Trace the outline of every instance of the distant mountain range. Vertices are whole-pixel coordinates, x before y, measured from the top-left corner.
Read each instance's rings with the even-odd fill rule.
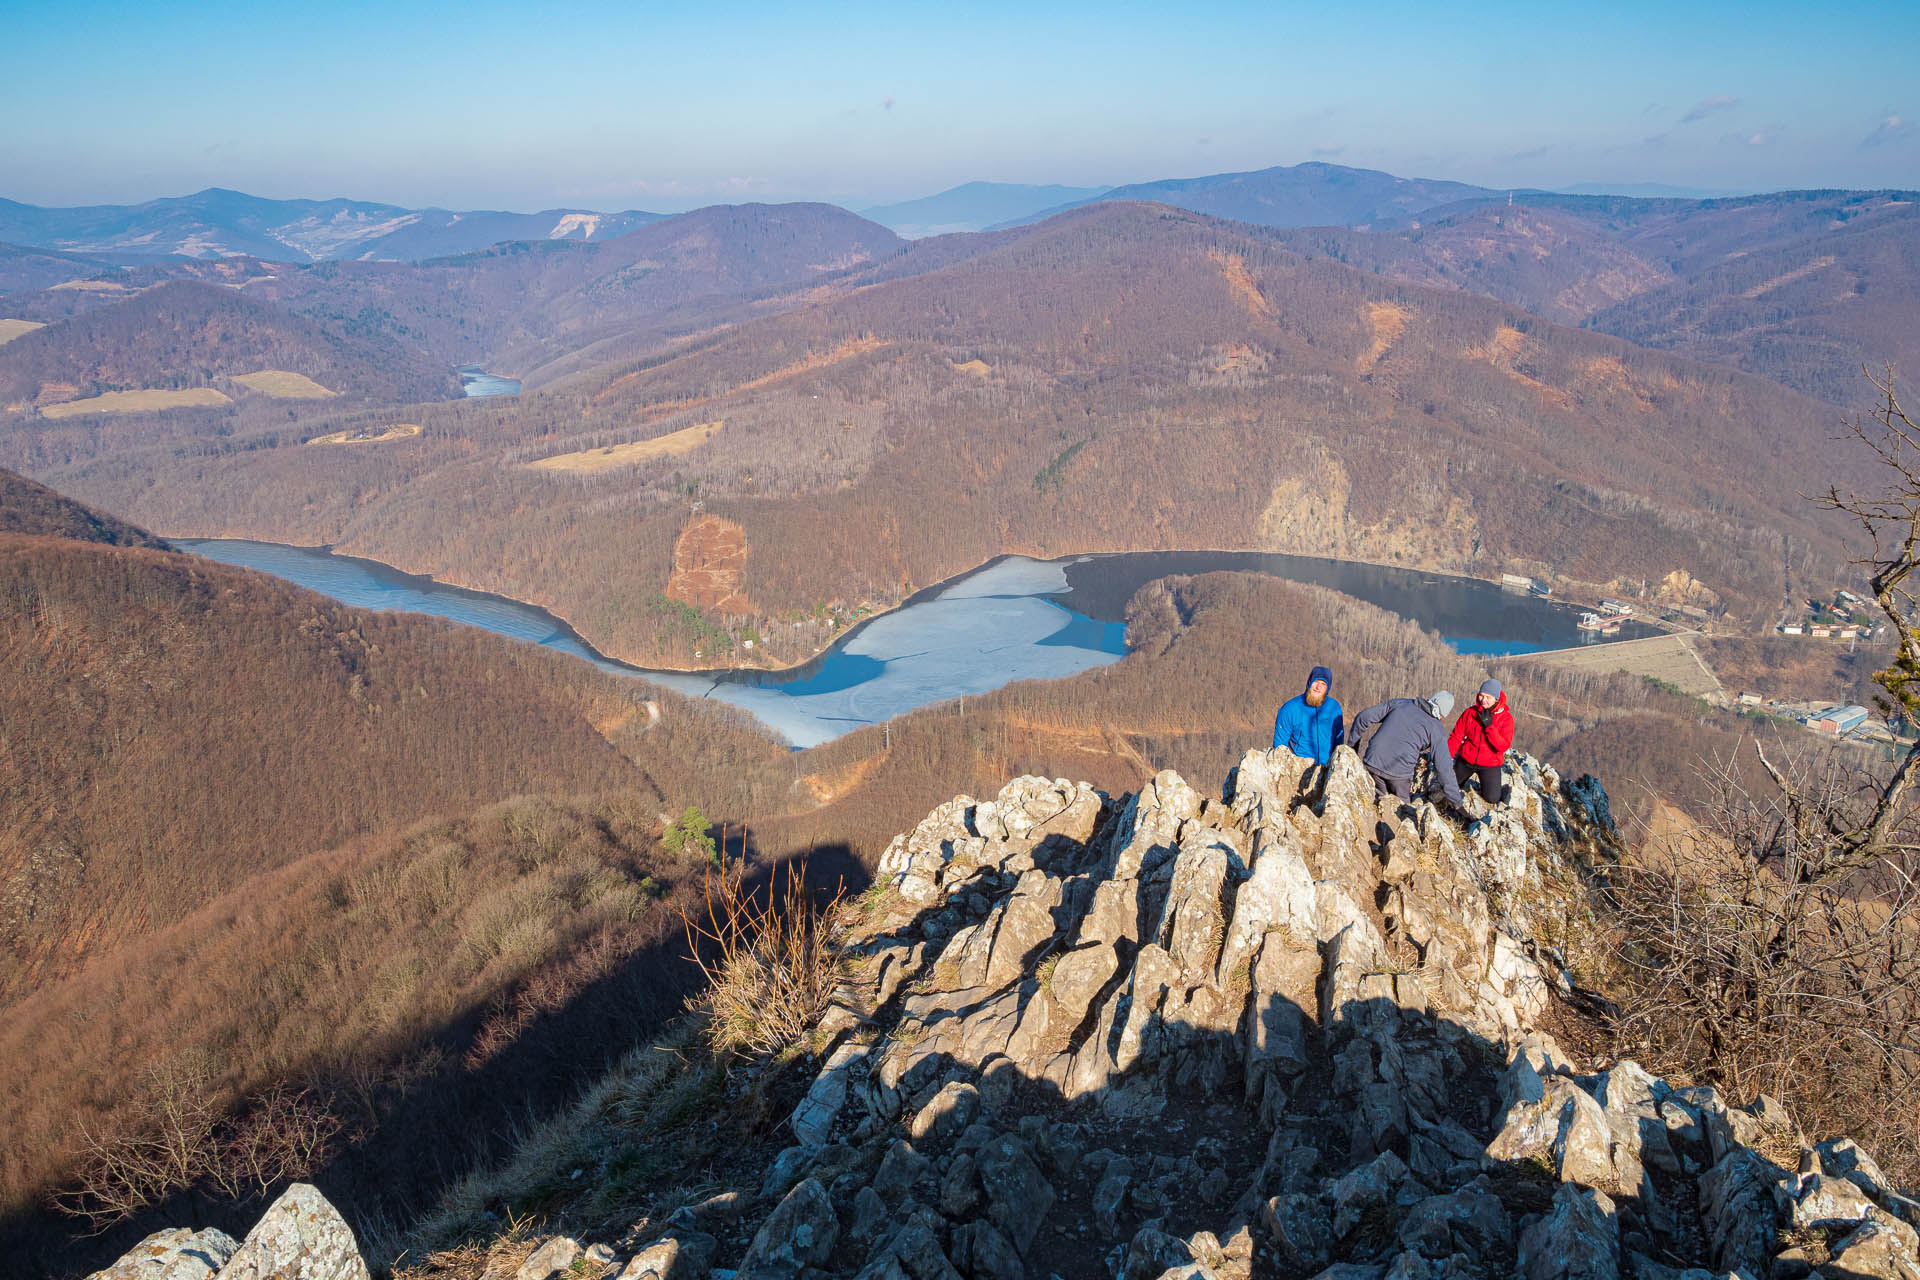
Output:
[[[1315,226],[1358,227],[1405,217],[1437,206],[1506,193],[1451,181],[1402,178],[1380,171],[1312,162],[1253,171],[1132,184],[1009,220],[1003,227],[1035,222],[1076,207],[1098,202],[1145,201],[1164,203],[1217,217],[1264,226],[1289,228]]]
[[[936,235],[979,231],[1051,210],[1063,209],[1100,196],[1112,188],[970,182],[928,197],[862,210],[862,215],[910,239]]]
[[[418,209],[349,200],[273,200],[214,187],[189,196],[154,200],[138,205],[46,208],[0,199],[0,242],[68,252],[199,258],[250,255],[276,261],[371,260],[417,260],[471,251],[507,240],[605,240],[659,219],[665,215],[636,211],[612,213],[556,209],[530,214],[490,211],[460,212],[437,209]]]

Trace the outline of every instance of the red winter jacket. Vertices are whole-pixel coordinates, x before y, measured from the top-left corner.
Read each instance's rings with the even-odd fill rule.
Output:
[[[1455,758],[1477,766],[1489,766],[1501,764],[1514,739],[1515,725],[1502,692],[1490,712],[1490,722],[1483,726],[1479,717],[1480,709],[1476,701],[1468,706],[1458,719],[1449,737],[1449,750]]]

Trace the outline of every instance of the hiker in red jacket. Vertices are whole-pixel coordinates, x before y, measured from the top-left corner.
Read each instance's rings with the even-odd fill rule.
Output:
[[[1449,737],[1449,748],[1453,756],[1456,779],[1463,789],[1477,776],[1481,795],[1489,805],[1499,804],[1502,798],[1502,766],[1515,735],[1515,726],[1499,681],[1490,679],[1483,683],[1474,702],[1466,708],[1456,722]]]

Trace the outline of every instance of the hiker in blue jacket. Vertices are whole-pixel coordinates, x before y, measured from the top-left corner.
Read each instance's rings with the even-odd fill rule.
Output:
[[[1374,725],[1380,726],[1366,746],[1362,762],[1375,781],[1377,792],[1406,800],[1413,799],[1412,784],[1421,756],[1428,756],[1443,785],[1447,799],[1456,809],[1464,806],[1448,744],[1448,730],[1444,722],[1453,707],[1453,696],[1443,689],[1424,699],[1396,698],[1369,707],[1356,716],[1350,729],[1356,742]]]
[[[1324,766],[1330,761],[1332,749],[1345,741],[1345,725],[1341,704],[1330,695],[1332,672],[1324,666],[1314,666],[1310,672],[1305,691],[1279,707],[1275,720],[1272,748],[1287,747],[1293,754]]]

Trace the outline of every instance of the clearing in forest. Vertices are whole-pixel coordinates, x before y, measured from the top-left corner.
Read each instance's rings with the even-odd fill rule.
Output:
[[[724,424],[723,419],[698,424],[676,431],[644,440],[552,456],[529,463],[533,469],[579,474],[591,474],[631,465],[657,457],[683,455],[704,444],[720,431]]]
[[[89,414],[149,412],[181,408],[230,405],[230,398],[214,388],[160,389],[108,392],[97,396],[48,405],[41,408],[40,413],[46,418],[61,419]]]
[[[41,323],[18,319],[0,318],[0,345],[45,326]]]
[[[1403,334],[1411,313],[1404,307],[1392,302],[1376,301],[1367,304],[1366,317],[1371,336],[1371,348],[1356,357],[1356,370],[1364,374],[1376,367]]]
[[[1703,697],[1724,692],[1720,683],[1683,634],[1668,634],[1510,657],[1504,660],[1600,671],[1620,671],[1656,679],[1679,688],[1684,693]]]
[[[350,431],[346,430],[330,433],[307,440],[307,445],[341,445],[378,443],[415,437],[421,435],[422,427],[418,424],[395,424],[384,428],[366,427]]]
[[[296,399],[320,399],[333,397],[338,394],[302,374],[284,370],[263,370],[252,373],[235,375],[232,380],[243,387],[275,398]]]
[[[748,547],[744,528],[738,523],[710,514],[694,516],[684,527],[675,545],[672,573],[664,593],[669,599],[725,614],[744,615],[754,610],[743,589]]]

